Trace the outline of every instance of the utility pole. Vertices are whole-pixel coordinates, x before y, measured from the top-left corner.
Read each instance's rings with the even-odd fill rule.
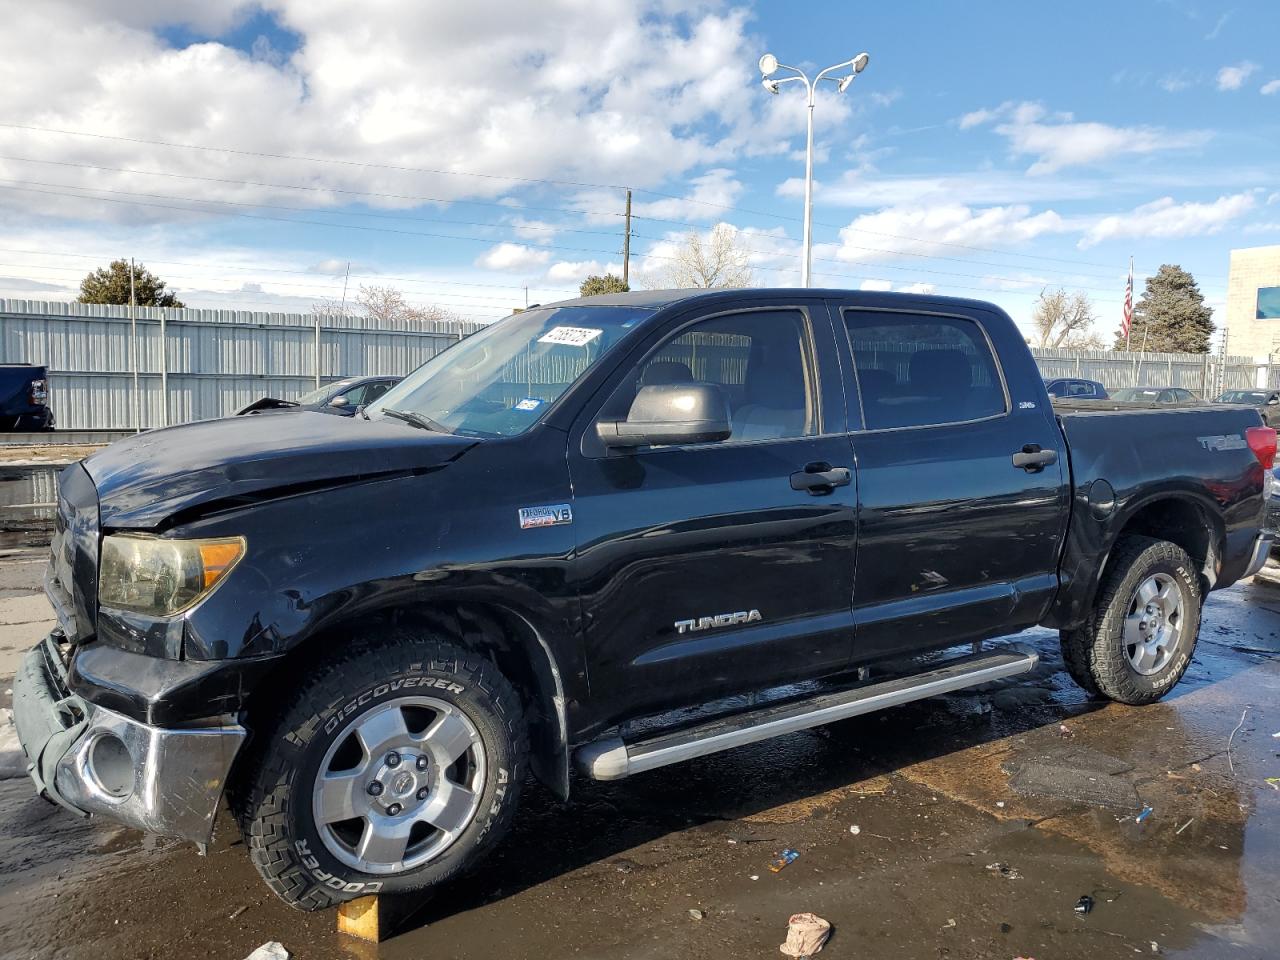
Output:
[[[131,342],[135,431],[141,433],[141,399],[139,389],[139,353],[137,336],[135,271],[134,260],[130,257],[130,289],[129,316],[131,327]]]
[[[629,187],[626,191],[625,220],[625,227],[623,251],[622,279],[624,286],[629,286],[629,265],[630,249],[632,202],[632,192]]]

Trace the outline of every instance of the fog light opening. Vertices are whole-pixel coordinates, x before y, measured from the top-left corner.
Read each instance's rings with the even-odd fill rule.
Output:
[[[114,734],[107,733],[98,737],[90,747],[87,757],[88,772],[94,783],[102,792],[114,799],[124,799],[133,793],[134,785],[134,767],[133,760],[122,740]]]

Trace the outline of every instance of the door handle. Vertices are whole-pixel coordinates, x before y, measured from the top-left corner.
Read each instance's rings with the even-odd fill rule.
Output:
[[[1044,450],[1037,444],[1025,444],[1021,451],[1012,455],[1012,463],[1015,468],[1020,468],[1030,473],[1040,472],[1044,467],[1056,463],[1058,453],[1054,450]]]
[[[851,472],[849,468],[833,467],[827,462],[815,462],[806,465],[803,471],[791,474],[790,483],[793,490],[805,490],[814,496],[830,493],[835,487],[848,485],[851,481]]]

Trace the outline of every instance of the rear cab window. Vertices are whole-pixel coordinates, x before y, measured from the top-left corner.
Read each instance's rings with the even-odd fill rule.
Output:
[[[844,319],[852,350],[865,430],[910,428],[969,422],[1004,415],[1009,411],[1003,380],[988,338],[977,321],[958,317],[845,310]]]

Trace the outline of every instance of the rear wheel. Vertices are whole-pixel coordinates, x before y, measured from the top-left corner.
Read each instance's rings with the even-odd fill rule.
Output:
[[[1174,543],[1136,536],[1123,537],[1113,553],[1088,624],[1075,631],[1064,631],[1061,636],[1064,658],[1071,676],[1090,693],[1128,704],[1143,704],[1157,701],[1177,683],[1191,662],[1200,625],[1201,593],[1199,579],[1189,555]]]
[[[418,890],[440,883],[467,869],[498,842],[514,814],[527,746],[518,696],[491,662],[450,644],[402,637],[389,642],[356,646],[318,669],[297,692],[273,728],[264,730],[234,802],[251,858],[270,888],[291,906],[312,911],[367,894]]]

